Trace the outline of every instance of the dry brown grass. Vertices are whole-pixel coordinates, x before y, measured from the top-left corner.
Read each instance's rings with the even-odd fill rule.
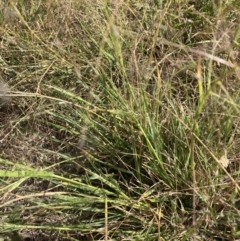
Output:
[[[36,240],[39,234],[39,240],[192,240],[236,240],[240,237],[238,217],[240,213],[239,190],[239,75],[239,2],[234,0],[231,4],[221,1],[217,4],[207,1],[192,3],[188,1],[167,1],[163,2],[141,1],[71,1],[51,0],[33,1],[10,0],[0,2],[0,68],[5,84],[0,83],[0,100],[9,104],[0,109],[0,156],[1,160],[0,169],[9,171],[22,170],[24,166],[51,172],[46,178],[39,176],[26,176],[24,181],[1,173],[3,179],[0,189],[3,195],[1,203],[4,207],[1,218],[3,230],[0,234],[0,239],[9,236],[11,240]],[[223,167],[218,160],[226,154],[230,164]],[[104,191],[102,195],[90,192],[95,186]],[[65,192],[54,199],[51,192]],[[108,195],[108,208],[103,195]],[[86,206],[81,206],[78,202],[87,202]],[[82,182],[90,189],[82,188]],[[40,199],[36,196],[45,193]],[[17,165],[9,164],[7,160]],[[96,204],[90,202],[96,199]]]

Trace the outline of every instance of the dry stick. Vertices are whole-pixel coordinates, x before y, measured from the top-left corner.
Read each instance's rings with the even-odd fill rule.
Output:
[[[193,207],[193,218],[192,222],[193,230],[193,240],[195,241],[196,239],[196,188],[197,184],[196,177],[196,172],[195,170],[196,164],[194,156],[195,142],[195,138],[192,134],[191,145],[191,157],[190,155],[191,161],[192,176],[193,184],[193,199],[192,203]],[[193,127],[192,133],[193,133],[195,133],[197,126],[197,121],[199,117],[200,111],[201,113],[201,108],[204,102],[203,97],[202,77],[201,64],[201,58],[199,55],[198,59],[197,70],[197,75],[199,87],[199,105],[197,109],[196,115],[196,119],[194,124]]]
[[[192,221],[193,231],[193,240],[195,241],[196,239],[196,178],[195,167],[196,165],[194,157],[195,141],[195,139],[193,135],[192,134],[191,147],[191,165],[192,172],[193,190],[193,201],[192,199],[193,211]],[[195,123],[193,128],[194,129],[195,129]],[[194,134],[194,130],[193,131]]]
[[[155,44],[158,43],[163,45],[170,46],[177,48],[181,50],[189,51],[189,52],[197,54],[199,56],[205,57],[227,66],[234,69],[239,80],[240,78],[240,67],[236,64],[214,55],[198,49],[189,47],[185,45],[175,43],[163,38],[157,38],[154,42]],[[138,38],[139,36],[139,34],[133,31],[129,31],[125,30],[124,33],[127,36],[131,38]],[[143,36],[142,37],[145,41],[152,42],[153,37],[148,34],[147,32],[142,32]]]
[[[52,61],[52,62],[48,67],[40,78],[40,80],[38,81],[36,93],[39,94],[40,94],[40,86],[42,81],[44,77],[50,69],[54,63],[56,61]]]
[[[159,39],[159,42],[163,44],[164,45],[172,46],[180,49],[187,50],[190,52],[197,54],[197,55],[205,57],[210,59],[227,66],[236,69],[240,68],[235,64],[230,61],[226,61],[226,60],[201,50],[193,48],[183,45],[174,43],[165,39]]]
[[[62,195],[69,194],[68,192],[40,192],[42,193],[37,193],[23,196],[17,195],[16,194],[16,198],[13,199],[3,203],[3,204],[0,205],[0,208],[2,208],[14,203],[22,200],[26,200],[31,198],[42,197],[58,195]]]
[[[0,106],[8,103],[10,99],[9,94],[8,96],[9,89],[8,85],[3,82],[2,83],[1,77],[0,75]]]
[[[108,203],[107,196],[105,196],[105,241],[108,241]]]

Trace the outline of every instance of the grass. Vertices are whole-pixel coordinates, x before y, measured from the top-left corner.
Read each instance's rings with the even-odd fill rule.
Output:
[[[0,189],[1,194],[0,205],[0,240],[149,240],[195,240],[238,240],[240,236],[239,215],[240,211],[239,134],[239,5],[240,1],[204,1],[195,3],[188,1],[108,1],[104,0],[90,1],[9,1],[1,2],[0,26],[1,36],[1,76],[9,87],[10,103],[1,107],[0,124],[0,174],[1,178]]]

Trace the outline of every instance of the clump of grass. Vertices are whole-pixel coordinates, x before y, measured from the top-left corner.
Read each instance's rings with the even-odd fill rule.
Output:
[[[5,34],[2,40],[3,74],[11,86],[12,104],[5,112],[4,118],[0,117],[2,128],[0,135],[2,152],[0,162],[1,190],[1,235],[12,240],[33,239],[88,240],[233,240],[239,236],[239,167],[237,159],[239,109],[237,83],[238,26],[234,21],[239,12],[236,6],[222,2],[217,5],[209,2],[192,4],[181,1],[177,3],[170,1],[155,3],[148,1],[111,3],[104,1],[72,3],[44,1],[37,5],[8,1],[7,10],[15,13],[16,21],[6,22],[6,10],[1,19]],[[180,15],[175,15],[177,8]],[[22,29],[16,33],[15,28]]]

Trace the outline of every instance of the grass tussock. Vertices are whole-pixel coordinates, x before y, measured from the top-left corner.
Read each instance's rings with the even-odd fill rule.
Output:
[[[151,241],[174,240],[238,240],[240,236],[240,222],[239,123],[239,35],[240,31],[239,18],[239,1],[135,1],[52,1],[48,0],[36,1],[1,1],[0,24],[1,41],[0,50],[1,75],[0,94],[1,103],[0,116],[0,189],[1,195],[0,240],[146,240]]]

